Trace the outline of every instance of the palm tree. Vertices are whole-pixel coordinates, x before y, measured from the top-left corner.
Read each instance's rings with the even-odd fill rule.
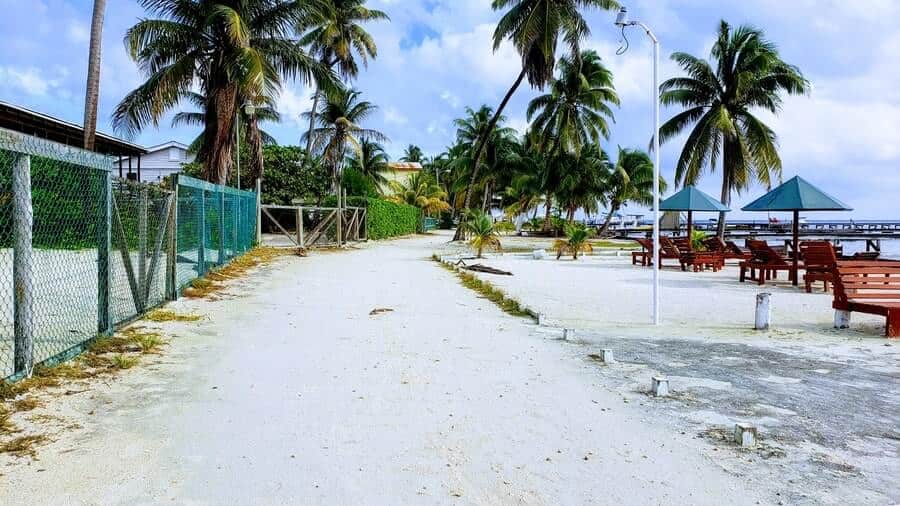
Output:
[[[624,206],[631,202],[647,206],[651,206],[653,202],[653,163],[647,153],[637,150],[619,148],[617,162],[606,182],[607,191],[605,198],[608,205],[608,214],[598,234],[603,235],[608,229],[614,215]],[[667,185],[666,180],[660,178],[660,191],[665,192]]]
[[[477,250],[477,258],[482,258],[484,248],[489,247],[499,251],[503,250],[491,216],[481,211],[475,211],[471,217],[465,222],[465,227],[472,237],[470,244]]]
[[[281,116],[275,108],[275,100],[271,98],[263,98],[256,101],[254,115],[248,115],[242,107],[238,116],[242,124],[240,130],[242,136],[241,141],[247,144],[250,149],[247,182],[263,177],[263,146],[277,144],[276,139],[260,128],[259,122],[272,122],[277,123],[281,121]],[[190,143],[189,152],[195,154],[197,162],[203,162],[209,154],[209,147],[205,144],[208,139],[206,132],[208,126],[205,115],[206,107],[206,97],[199,93],[191,92],[186,94],[185,99],[196,107],[198,111],[183,111],[174,115],[172,122],[172,127],[185,126],[198,126],[202,128],[201,133]],[[240,104],[247,100],[239,100]]]
[[[480,189],[482,197],[482,211],[486,210],[493,192],[496,171],[504,160],[505,152],[514,142],[516,131],[511,128],[500,126],[505,120],[505,116],[500,118],[488,132],[493,111],[490,107],[484,105],[476,111],[466,107],[466,117],[453,121],[457,127],[457,143],[464,148],[464,155],[456,159],[451,168],[456,170],[458,175],[458,184],[463,185],[468,184],[460,195],[469,200],[475,189]],[[472,157],[474,154],[476,145],[482,137],[488,138],[483,148],[484,155],[480,161],[477,173],[473,173]],[[461,237],[462,230],[457,230],[457,240]],[[463,209],[468,209],[464,199]]]
[[[84,149],[93,151],[95,143],[99,89],[101,61],[101,44],[103,23],[106,0],[94,0],[90,38],[88,68],[85,99],[84,122]]]
[[[311,53],[317,56],[323,64],[330,68],[337,67],[339,74],[346,79],[353,79],[358,75],[359,69],[357,58],[366,66],[369,58],[377,58],[377,46],[373,38],[361,25],[367,22],[390,19],[387,14],[378,10],[370,9],[365,6],[366,0],[323,0],[318,16],[310,18],[298,26],[299,30],[304,33],[300,43],[309,46]],[[316,123],[320,87],[317,81],[308,133],[313,131]],[[307,135],[307,152],[312,149],[312,135]]]
[[[552,80],[550,84],[550,93],[536,97],[528,105],[527,116],[529,121],[545,142],[545,149],[551,151],[558,150],[577,153],[587,144],[598,143],[609,136],[609,127],[607,119],[613,120],[613,113],[608,104],[619,105],[619,100],[614,88],[612,74],[601,62],[600,58],[595,51],[590,50],[577,55],[567,55],[559,60],[559,77]]]
[[[388,200],[415,206],[420,208],[427,214],[431,215],[450,210],[450,205],[446,200],[447,194],[429,174],[419,171],[410,175],[406,182],[391,181],[389,184],[393,194]]]
[[[387,137],[378,130],[363,128],[360,124],[378,110],[377,106],[367,101],[360,100],[361,91],[339,88],[325,95],[325,102],[316,121],[321,125],[311,132],[313,140],[313,153],[320,153],[331,170],[336,189],[339,182],[342,165],[349,147],[358,154],[361,149],[361,138],[377,142],[388,142]],[[309,111],[306,115],[313,114]]]
[[[178,0],[139,0],[152,18],[139,20],[126,34],[125,41],[131,58],[137,62],[148,79],[126,96],[115,109],[113,123],[116,130],[131,137],[149,124],[156,126],[161,118],[197,87],[206,100],[204,113],[207,125],[204,133],[209,152],[204,162],[204,178],[225,184],[232,169],[236,110],[242,97],[276,96],[284,79],[298,77],[309,84],[313,80],[331,89],[337,79],[332,72],[306,53],[298,41],[292,39],[293,28],[315,13],[311,3],[291,0],[196,1]]]
[[[409,144],[405,150],[403,155],[399,160],[403,162],[415,163],[419,163],[423,161],[424,156],[421,148],[415,145]]]
[[[588,229],[582,224],[568,224],[565,229],[566,238],[555,241],[553,247],[557,252],[557,261],[565,254],[572,254],[573,260],[578,260],[578,253],[593,253],[593,246],[589,243],[589,239],[594,235],[593,230]]]
[[[522,60],[521,71],[501,102],[488,125],[486,132],[492,131],[501,117],[505,108],[516,91],[526,77],[533,88],[543,89],[553,76],[556,57],[556,47],[561,37],[573,54],[579,53],[581,41],[590,35],[590,30],[580,11],[585,8],[618,9],[619,5],[615,0],[493,0],[492,5],[493,10],[509,9],[499,21],[493,36],[495,52],[506,39],[510,39]],[[487,139],[487,135],[480,137],[472,158],[471,187],[477,180],[478,172]],[[471,195],[467,190],[464,208],[469,209]]]
[[[660,126],[659,139],[664,142],[692,127],[676,165],[676,184],[695,184],[704,170],[716,171],[721,156],[722,181],[721,200],[726,206],[730,204],[732,191],[739,192],[749,187],[754,180],[770,188],[773,180],[781,177],[782,163],[777,148],[777,137],[773,130],[754,115],[753,109],[762,109],[776,114],[782,106],[781,93],[806,94],[810,86],[798,68],[783,61],[774,44],[766,40],[759,29],[744,25],[733,30],[722,20],[708,62],[685,53],[674,53],[672,57],[686,72],[688,76],[669,79],[661,85],[661,104],[666,105],[679,105],[685,109]],[[724,236],[725,213],[719,213],[718,236]]]
[[[580,154],[562,153],[555,158],[556,170],[557,174],[554,178],[554,184],[550,187],[554,189],[554,195],[561,210],[566,210],[566,218],[569,223],[573,222],[577,209],[583,209],[588,215],[597,213],[599,209],[599,202],[605,201],[606,184],[611,170],[608,155],[595,144],[584,146]]]
[[[359,141],[359,149],[354,151],[348,160],[349,166],[356,170],[370,181],[377,188],[380,194],[382,188],[387,185],[388,180],[384,173],[389,170],[388,163],[389,159],[382,145],[377,142],[364,138]]]

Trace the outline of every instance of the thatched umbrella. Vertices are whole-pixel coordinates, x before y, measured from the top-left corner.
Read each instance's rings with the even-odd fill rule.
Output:
[[[793,267],[794,275],[793,284],[798,286],[799,256],[799,224],[801,211],[852,211],[852,209],[833,197],[827,194],[800,177],[796,176],[741,209],[745,211],[759,211],[763,212],[780,211],[793,211]]]

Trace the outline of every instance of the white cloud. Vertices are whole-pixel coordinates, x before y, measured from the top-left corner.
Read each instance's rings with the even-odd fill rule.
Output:
[[[400,125],[404,125],[408,123],[408,118],[404,115],[396,108],[392,106],[384,107],[384,121],[389,124]]]
[[[278,98],[276,106],[281,115],[282,120],[281,124],[295,127],[302,133],[295,136],[297,138],[308,130],[309,122],[301,117],[302,114],[312,109],[312,91],[307,88],[302,86],[298,87],[285,86]],[[295,139],[289,142],[297,142]]]
[[[73,42],[78,43],[83,43],[88,41],[90,36],[90,31],[87,25],[84,24],[77,21],[73,21],[68,25],[67,34],[68,38]]]
[[[45,75],[44,71],[35,67],[20,68],[9,66],[0,66],[0,86],[13,89],[14,90],[31,96],[42,97],[47,95],[51,91],[59,88],[61,81],[57,78],[52,78]]]
[[[459,97],[453,93],[448,90],[444,90],[440,96],[441,99],[455,109],[459,107],[461,103]]]

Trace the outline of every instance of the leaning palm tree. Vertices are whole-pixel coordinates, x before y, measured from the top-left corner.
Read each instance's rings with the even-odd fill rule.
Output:
[[[204,178],[225,184],[233,166],[234,128],[240,97],[277,96],[283,80],[298,77],[309,84],[312,80],[333,87],[337,76],[306,53],[300,43],[293,39],[293,28],[314,13],[314,3],[289,0],[249,0],[237,1],[139,0],[152,18],[139,20],[126,34],[125,42],[131,58],[137,61],[147,80],[123,99],[113,113],[113,125],[117,131],[132,136],[148,125],[157,126],[161,118],[197,87],[207,99],[204,112],[207,126],[204,133],[209,151],[204,164]]]
[[[586,228],[584,224],[567,224],[565,230],[566,238],[555,241],[553,247],[557,252],[557,261],[565,254],[571,254],[573,259],[577,261],[579,253],[593,253],[593,248],[588,239],[594,236],[594,231]]]
[[[389,159],[383,147],[380,143],[364,138],[359,141],[359,149],[353,152],[347,160],[350,167],[356,170],[373,184],[380,193],[387,184],[388,180],[385,174],[389,169],[388,163]]]
[[[512,42],[522,61],[521,71],[496,110],[486,130],[492,131],[510,100],[526,77],[533,88],[542,89],[553,77],[558,42],[562,39],[574,55],[580,52],[580,42],[590,35],[589,26],[579,10],[586,8],[613,10],[620,7],[615,0],[493,0],[492,5],[493,10],[509,9],[498,22],[493,38],[495,52],[507,38]],[[471,187],[477,180],[479,165],[488,139],[486,134],[479,139],[472,158]],[[471,195],[467,192],[465,208],[469,207]]]
[[[474,211],[465,223],[466,230],[471,236],[470,244],[477,250],[477,258],[482,258],[484,248],[492,248],[498,251],[502,250],[498,233],[494,225],[492,217],[490,215],[480,211]]]
[[[675,177],[678,184],[696,184],[704,170],[716,171],[721,157],[722,183],[721,200],[726,206],[730,204],[732,192],[746,190],[754,180],[768,186],[781,177],[782,162],[777,149],[777,137],[773,130],[754,115],[754,108],[777,113],[782,105],[781,93],[802,94],[809,92],[809,84],[798,68],[783,61],[774,44],[765,39],[762,31],[750,26],[741,26],[734,30],[722,20],[708,61],[683,53],[674,53],[672,57],[689,75],[670,79],[662,84],[660,100],[663,105],[679,105],[685,109],[660,126],[659,138],[664,142],[691,128],[677,164]],[[725,213],[719,213],[718,235],[723,236],[725,228]]]
[[[403,162],[415,163],[419,163],[423,161],[424,157],[423,153],[420,147],[411,144],[406,147],[403,155],[399,160]]]
[[[325,94],[323,107],[317,119],[319,126],[311,132],[313,153],[321,154],[331,170],[336,189],[340,179],[342,166],[348,149],[359,153],[362,138],[377,142],[385,142],[389,139],[378,130],[364,128],[360,124],[377,111],[377,106],[367,101],[360,100],[361,92],[353,89],[338,88],[330,93]]]
[[[611,170],[608,155],[595,144],[587,145],[579,154],[569,153],[562,153],[554,158],[555,168],[556,173],[552,187],[555,198],[561,210],[566,210],[566,220],[570,223],[574,222],[575,214],[579,208],[589,215],[599,212],[599,202],[605,202],[606,183]]]
[[[98,104],[101,61],[101,44],[103,23],[106,0],[94,0],[90,38],[88,68],[85,99],[84,122],[84,149],[93,151],[95,142]]]
[[[391,19],[384,12],[365,7],[366,0],[321,0],[319,4],[318,15],[309,17],[297,27],[304,34],[300,43],[309,46],[311,53],[317,56],[323,64],[330,68],[336,68],[341,76],[346,79],[354,79],[359,73],[358,59],[366,67],[369,58],[377,58],[377,46],[374,39],[362,26],[366,22]],[[315,128],[320,86],[317,81],[309,125],[309,133]],[[312,149],[312,136],[308,136],[307,151]]]
[[[598,233],[602,235],[607,231],[614,215],[630,202],[651,207],[653,200],[653,163],[647,153],[638,150],[626,149],[619,147],[617,161],[606,183],[607,189],[605,199],[608,205],[608,213]],[[667,185],[666,180],[660,178],[660,191],[665,192]]]
[[[431,175],[420,171],[412,174],[405,182],[391,181],[389,185],[393,194],[387,199],[397,203],[402,203],[419,207],[425,214],[432,215],[447,211],[451,208],[446,200],[447,194],[436,182]]]
[[[613,74],[603,65],[599,56],[595,51],[590,50],[580,54],[563,56],[559,61],[559,76],[550,82],[550,93],[536,97],[528,105],[527,118],[544,141],[546,151],[558,150],[578,153],[583,146],[592,143],[596,144],[609,137],[609,121],[613,121],[613,113],[609,104],[619,105],[619,100],[613,85]]]

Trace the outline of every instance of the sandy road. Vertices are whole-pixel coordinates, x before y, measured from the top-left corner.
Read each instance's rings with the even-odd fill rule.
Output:
[[[691,434],[682,434],[602,384],[602,376],[539,327],[504,314],[457,283],[451,275],[426,259],[441,237],[422,237],[366,246],[357,251],[284,260],[229,287],[234,296],[215,302],[179,301],[174,309],[209,315],[209,320],[194,324],[166,324],[173,343],[160,363],[129,372],[110,385],[95,385],[90,393],[58,398],[59,413],[82,426],[62,434],[30,464],[19,461],[0,466],[0,503],[30,503],[371,504],[750,504],[775,502],[771,484],[753,483],[729,474],[699,453]],[[373,308],[389,308],[394,311],[370,316]]]

